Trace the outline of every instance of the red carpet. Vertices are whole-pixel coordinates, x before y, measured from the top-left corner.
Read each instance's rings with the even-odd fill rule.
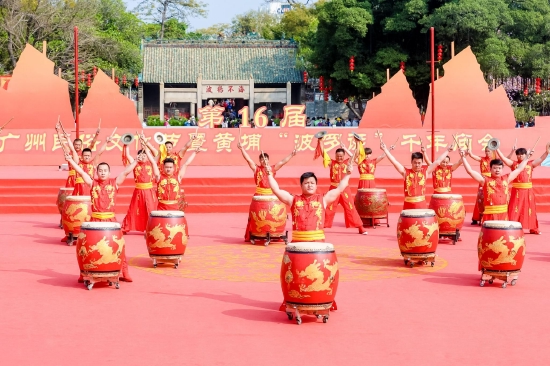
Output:
[[[335,227],[328,230],[327,240],[335,244],[341,267],[341,281],[337,295],[339,310],[333,313],[327,325],[306,315],[300,327],[277,311],[282,296],[277,277],[284,245],[256,246],[241,243],[246,214],[188,214],[191,235],[188,250],[179,269],[160,266],[155,274],[142,256],[146,251],[142,235],[126,235],[128,255],[131,259],[133,283],[121,283],[120,290],[98,285],[90,292],[77,282],[77,267],[74,248],[59,243],[61,230],[55,227],[58,215],[0,215],[1,250],[0,263],[0,338],[3,365],[280,365],[285,363],[311,365],[496,365],[544,365],[550,362],[547,334],[550,323],[546,314],[550,306],[550,289],[546,281],[550,273],[549,214],[540,215],[542,236],[526,235],[527,255],[517,285],[503,289],[496,283],[479,288],[476,247],[479,228],[467,225],[463,230],[463,241],[454,246],[440,242],[436,267],[407,269],[396,254],[395,225],[397,215],[391,215],[390,228],[369,229],[369,236],[360,236],[343,227],[343,214],[337,214]]]

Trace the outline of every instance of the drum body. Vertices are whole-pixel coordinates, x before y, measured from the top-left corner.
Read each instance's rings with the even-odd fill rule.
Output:
[[[281,286],[285,302],[289,305],[298,308],[311,310],[322,309],[328,309],[332,306],[337,290],[339,279],[339,274],[337,258],[332,244],[319,242],[298,242],[288,244],[284,254],[280,274]]]
[[[64,205],[66,200],[66,197],[71,195],[74,189],[73,187],[63,187],[59,190],[56,203],[60,214],[63,214]]]
[[[91,196],[67,196],[66,198],[62,216],[62,224],[66,235],[72,233],[74,237],[80,232],[80,228],[82,223],[90,220],[91,210]]]
[[[478,255],[481,269],[492,271],[519,271],[522,267],[524,261],[526,249],[523,228],[519,222],[505,221],[484,221],[478,240]]]
[[[386,191],[385,189],[371,188],[359,188],[355,197],[355,205],[358,213],[361,218],[386,218],[388,213],[388,201]]]
[[[465,219],[465,209],[461,195],[453,194],[433,194],[430,202],[429,209],[433,210],[436,214],[439,226],[439,235],[452,234],[456,234],[456,230],[461,230]]]
[[[259,237],[266,237],[269,232],[270,237],[280,237],[284,235],[285,231],[287,214],[286,209],[286,205],[279,201],[277,197],[273,195],[264,195],[262,196],[254,196],[253,195],[249,213],[249,228],[252,236]]]
[[[81,272],[94,273],[117,272],[121,270],[122,260],[124,257],[124,251],[125,243],[119,223],[113,222],[84,222],[80,228],[76,246],[77,258]]]
[[[183,211],[152,211],[149,217],[146,230],[146,243],[150,256],[180,256],[184,254],[188,240],[186,233],[187,223]]]
[[[397,226],[397,240],[401,253],[416,254],[435,253],[439,239],[439,228],[437,218],[435,212],[430,209],[411,209],[402,211]]]

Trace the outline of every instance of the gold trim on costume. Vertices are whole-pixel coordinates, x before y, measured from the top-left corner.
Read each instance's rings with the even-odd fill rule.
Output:
[[[337,183],[331,182],[331,186],[336,187],[340,186],[339,185],[339,183]]]
[[[179,202],[176,200],[160,200],[157,202],[164,204],[176,204]]]
[[[324,240],[325,239],[324,230],[314,230],[310,231],[292,231],[292,240],[295,241],[301,241],[308,242],[313,241]]]
[[[512,187],[515,188],[524,189],[528,189],[532,188],[532,182],[529,182],[525,183],[512,183]]]
[[[91,215],[92,218],[101,219],[108,219],[116,217],[114,212],[93,212]]]
[[[76,171],[74,170],[70,170],[68,174],[70,176],[76,175]]]
[[[135,188],[138,189],[148,189],[153,188],[153,184],[150,182],[148,183],[135,183]]]
[[[434,191],[438,193],[444,193],[451,192],[451,187],[437,187],[439,188],[435,188]]]
[[[256,187],[255,193],[257,194],[266,195],[272,195],[273,193],[272,189],[270,188],[266,188]]]
[[[425,201],[425,196],[413,196],[411,197],[405,197],[405,202],[411,203],[415,203]]]
[[[508,211],[508,205],[506,204],[502,205],[486,206],[485,206],[483,214],[494,214],[507,213]]]
[[[362,180],[373,180],[375,179],[374,174],[360,174],[360,175],[359,179]]]
[[[84,183],[84,181],[82,177],[78,177],[75,179],[75,183]]]
[[[482,175],[487,177],[491,177],[491,173],[481,173]]]

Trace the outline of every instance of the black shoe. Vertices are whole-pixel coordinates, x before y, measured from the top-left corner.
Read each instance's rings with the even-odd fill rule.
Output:
[[[472,225],[478,225],[478,221],[474,220],[473,220],[471,224]]]

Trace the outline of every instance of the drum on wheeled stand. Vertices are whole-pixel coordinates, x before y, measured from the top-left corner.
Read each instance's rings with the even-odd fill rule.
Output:
[[[388,200],[386,192],[386,189],[372,188],[359,188],[355,197],[355,206],[360,217],[365,227],[371,227],[375,228],[380,225],[380,220],[385,220],[387,227],[389,227],[388,214]]]
[[[277,197],[273,195],[252,196],[252,201],[250,206],[248,227],[250,240],[253,245],[257,240],[264,241],[265,246],[269,245],[272,240],[283,240],[287,245],[288,241],[288,231],[285,231],[287,215],[286,209],[286,205],[279,201]]]
[[[460,230],[462,229],[465,217],[465,211],[462,196],[457,194],[433,194],[430,202],[429,209],[432,209],[436,214],[439,226],[439,238],[451,239],[454,245],[460,239]]]
[[[435,212],[430,209],[408,209],[401,212],[397,227],[397,241],[405,264],[412,268],[416,262],[426,264],[430,261],[432,268],[435,263],[436,251],[439,240],[439,227]]]

